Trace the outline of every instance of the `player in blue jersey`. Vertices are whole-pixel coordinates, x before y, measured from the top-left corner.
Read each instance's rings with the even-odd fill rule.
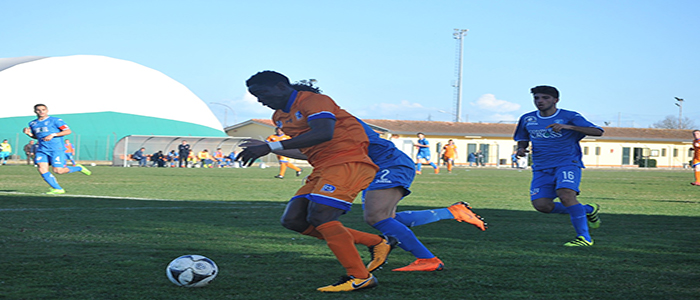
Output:
[[[428,141],[423,133],[419,132],[417,135],[418,139],[417,143],[413,145],[417,148],[418,152],[416,156],[415,169],[416,174],[422,174],[421,170],[422,164],[421,160],[423,160],[427,163],[431,165],[434,169],[435,174],[439,174],[439,169],[437,165],[430,161],[430,147]]]
[[[593,241],[589,232],[589,228],[598,228],[601,222],[598,216],[600,208],[597,204],[582,205],[577,199],[581,177],[581,170],[584,166],[581,160],[582,154],[579,142],[585,135],[600,136],[604,133],[603,129],[586,120],[582,115],[576,112],[557,108],[559,100],[559,93],[556,88],[549,86],[538,86],[531,89],[537,111],[527,113],[520,117],[515,133],[514,138],[518,145],[517,156],[526,156],[528,146],[532,142],[532,162],[533,176],[530,190],[532,206],[539,212],[548,213],[569,214],[577,236],[574,240],[563,244],[567,246],[593,246]],[[554,198],[559,198],[561,202],[554,202]]]
[[[66,166],[66,158],[63,137],[72,133],[68,126],[62,119],[49,116],[47,106],[43,104],[36,104],[33,109],[38,118],[29,123],[29,127],[24,128],[23,132],[32,138],[37,139],[38,145],[35,155],[35,163],[43,179],[50,185],[51,190],[45,194],[64,194],[65,190],[59,185],[55,177],[49,170],[49,164],[53,167],[54,174],[62,174],[80,172],[90,176],[91,172],[88,169],[79,164],[75,166]]]
[[[443,262],[429,251],[408,227],[426,224],[445,219],[454,219],[460,222],[467,222],[482,230],[486,230],[486,225],[481,217],[475,214],[467,203],[463,202],[456,203],[446,208],[420,211],[410,211],[396,212],[398,202],[411,193],[409,188],[414,179],[416,173],[411,158],[397,148],[392,142],[382,138],[367,124],[358,119],[363,126],[370,142],[368,149],[368,155],[379,168],[376,176],[368,188],[363,191],[363,205],[365,222],[387,236],[396,238],[399,242],[398,246],[416,256],[416,261],[404,267],[393,269],[393,271],[435,271],[442,270],[444,266]],[[375,270],[381,266],[369,264],[368,269]]]

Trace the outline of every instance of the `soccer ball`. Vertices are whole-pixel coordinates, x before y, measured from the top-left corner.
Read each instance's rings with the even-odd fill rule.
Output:
[[[202,287],[206,285],[215,278],[218,273],[218,266],[210,259],[200,255],[185,255],[177,258],[170,262],[166,269],[166,274],[170,281],[179,286],[190,287]]]
[[[91,163],[90,165],[94,167],[95,165],[96,167],[96,163]]]

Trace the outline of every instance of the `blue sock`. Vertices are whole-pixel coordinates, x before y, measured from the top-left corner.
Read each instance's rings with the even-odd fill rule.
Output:
[[[435,222],[442,220],[449,219],[454,219],[454,217],[450,211],[446,208],[439,209],[432,210],[414,211],[405,211],[396,213],[395,219],[401,223],[408,227],[418,226]]]
[[[560,202],[554,202],[555,206],[553,210],[549,213],[554,214],[567,214],[569,213],[566,207]]]
[[[62,187],[58,184],[56,179],[52,173],[48,172],[42,174],[41,175],[46,182],[53,188],[56,189],[62,189]]]
[[[586,215],[586,210],[582,204],[577,204],[572,206],[567,207],[567,211],[568,210],[571,217],[571,221],[574,228],[576,232],[577,236],[583,236],[586,240],[590,242],[591,238],[589,233]]]
[[[585,209],[586,214],[592,213],[594,209],[591,205],[585,204],[587,205],[583,205]]]
[[[421,171],[421,165],[420,163],[416,163],[415,165],[416,171]]]
[[[388,218],[374,224],[373,227],[380,231],[386,235],[395,237],[400,243],[398,246],[402,248],[402,249],[411,253],[417,258],[427,259],[435,257],[416,237],[412,231],[403,224],[392,218]]]
[[[438,168],[436,164],[432,162],[430,162],[430,165],[435,169],[437,169]]]
[[[71,166],[69,166],[65,167],[69,169],[69,172],[67,173],[72,173],[81,171],[82,169],[81,167]]]

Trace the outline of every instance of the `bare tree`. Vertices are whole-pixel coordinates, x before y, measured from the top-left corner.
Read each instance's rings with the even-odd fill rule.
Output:
[[[693,121],[689,118],[683,118],[679,127],[679,118],[673,115],[669,115],[663,120],[655,123],[651,125],[651,128],[668,129],[694,129],[695,125]]]

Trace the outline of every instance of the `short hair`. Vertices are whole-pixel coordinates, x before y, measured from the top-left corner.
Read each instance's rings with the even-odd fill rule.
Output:
[[[422,132],[418,132],[417,135],[424,135],[424,133]]]
[[[534,95],[534,94],[539,93],[550,95],[555,98],[559,98],[559,92],[556,88],[551,86],[541,85],[542,86],[538,86],[531,88],[530,92]]]
[[[249,87],[253,85],[258,85],[273,86],[281,82],[290,87],[290,82],[288,78],[284,75],[280,73],[273,71],[266,70],[266,71],[259,72],[249,78],[246,82],[246,86]]]
[[[45,104],[38,104],[34,105],[34,110],[35,110],[40,106],[42,106],[48,108]]]

